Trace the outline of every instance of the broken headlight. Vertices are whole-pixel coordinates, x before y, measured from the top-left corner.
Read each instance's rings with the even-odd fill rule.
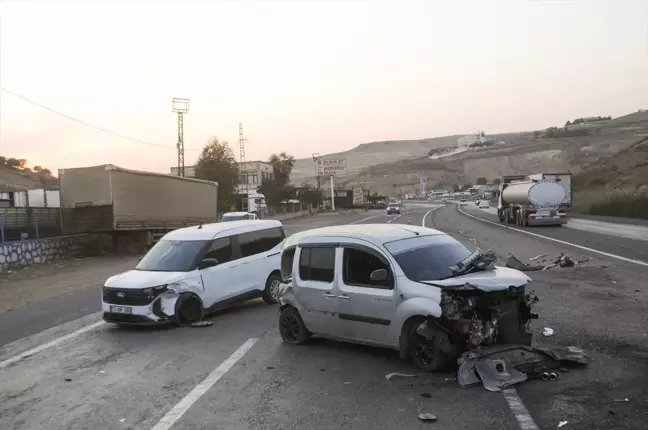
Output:
[[[148,300],[153,300],[159,296],[159,295],[168,291],[171,292],[176,292],[170,287],[178,285],[175,283],[169,284],[158,286],[148,288],[141,290],[145,297],[146,296]]]

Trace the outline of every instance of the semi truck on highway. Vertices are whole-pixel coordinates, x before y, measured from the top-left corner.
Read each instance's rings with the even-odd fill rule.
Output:
[[[571,204],[571,174],[559,174],[541,173],[529,175],[510,175],[501,177],[498,201],[498,217],[500,222],[510,223],[522,226],[549,225],[564,225],[567,221],[567,214]]]
[[[59,169],[61,220],[63,234],[74,234],[96,232],[113,233],[113,239],[117,236],[128,236],[144,246],[149,246],[159,237],[169,231],[186,226],[217,222],[217,182],[125,169],[112,165],[101,165],[90,167]]]

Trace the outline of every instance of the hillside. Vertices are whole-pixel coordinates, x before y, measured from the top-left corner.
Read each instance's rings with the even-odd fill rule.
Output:
[[[36,189],[41,188],[54,189],[58,188],[58,179],[46,174],[29,171],[21,170],[5,165],[0,165],[0,191],[11,191],[29,189]]]
[[[505,174],[519,174],[533,172],[564,171],[579,172],[585,166],[594,164],[602,157],[610,156],[630,147],[648,135],[648,110],[613,119],[569,126],[567,130],[560,127],[559,132],[568,135],[578,134],[575,130],[585,130],[588,135],[567,137],[547,138],[544,132],[528,132],[501,134],[488,137],[499,144],[491,146],[472,148],[460,153],[432,160],[427,154],[432,145],[419,145],[419,156],[411,156],[417,146],[408,143],[410,157],[398,159],[396,155],[408,152],[399,150],[397,141],[390,144],[391,154],[381,150],[380,143],[365,144],[345,153],[355,158],[364,157],[364,168],[351,169],[352,160],[349,156],[349,176],[343,181],[349,184],[359,184],[381,194],[393,194],[400,191],[409,192],[419,189],[419,177],[424,173],[428,178],[428,189],[437,186],[446,187],[456,183],[474,183],[478,177],[493,179]],[[450,136],[442,138],[424,140],[436,143],[435,148],[455,146],[458,136]],[[391,155],[389,162],[373,163],[369,160],[385,159]],[[312,173],[312,161],[308,159],[309,169]],[[377,151],[373,155],[370,150]]]
[[[343,158],[347,159],[349,174],[357,174],[363,169],[373,165],[400,160],[414,158],[426,154],[432,149],[456,146],[457,140],[461,135],[415,140],[404,140],[375,142],[362,144],[350,150],[326,155],[327,158]],[[295,183],[300,183],[309,178],[312,179],[314,175],[314,165],[311,158],[296,160],[290,179]]]

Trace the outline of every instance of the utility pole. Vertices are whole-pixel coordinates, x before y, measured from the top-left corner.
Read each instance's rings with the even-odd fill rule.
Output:
[[[172,98],[172,111],[178,114],[178,140],[177,144],[178,158],[178,176],[183,177],[185,176],[184,148],[183,129],[183,114],[189,112],[189,99],[179,98]]]
[[[242,175],[244,183],[244,189],[242,193],[241,202],[242,206],[242,210],[245,210],[245,204],[247,200],[249,203],[248,189],[248,178],[246,170],[245,157],[245,142],[246,140],[243,136],[243,124],[239,122],[239,139],[240,153],[239,170]]]

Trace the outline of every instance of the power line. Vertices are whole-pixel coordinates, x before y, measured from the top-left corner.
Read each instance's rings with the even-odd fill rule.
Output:
[[[124,139],[150,146],[168,149],[177,149],[174,147],[160,144],[130,137],[117,132],[112,131],[76,118],[34,101],[14,92],[3,87],[0,87],[1,90],[22,100],[46,110],[63,117],[83,125],[115,136]],[[201,149],[191,148],[185,148],[185,150],[193,150],[197,151]]]

